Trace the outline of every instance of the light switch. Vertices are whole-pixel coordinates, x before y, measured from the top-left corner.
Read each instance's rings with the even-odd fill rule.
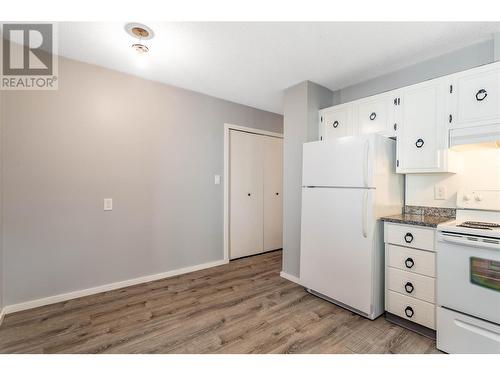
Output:
[[[434,199],[437,200],[446,200],[447,198],[447,191],[446,186],[442,185],[435,185],[434,190]]]
[[[105,198],[104,201],[104,211],[111,211],[112,209],[113,204],[112,202],[112,198]]]
[[[221,175],[214,175],[214,181],[215,185],[217,185],[221,184]]]

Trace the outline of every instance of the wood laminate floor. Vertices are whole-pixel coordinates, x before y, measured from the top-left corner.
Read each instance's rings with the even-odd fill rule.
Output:
[[[231,262],[225,265],[170,278],[138,285],[7,315],[0,327],[0,353],[438,353],[434,341],[390,323],[382,317],[373,322],[309,294],[300,286],[280,277],[281,250]]]

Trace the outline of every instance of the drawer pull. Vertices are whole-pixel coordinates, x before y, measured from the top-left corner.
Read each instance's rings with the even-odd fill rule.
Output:
[[[405,285],[405,289],[407,293],[412,293],[414,291],[414,287],[412,283],[411,282],[407,282]]]
[[[475,96],[477,101],[483,101],[487,96],[488,95],[486,90],[484,89],[480,89],[476,94]]]
[[[420,138],[416,141],[415,145],[417,148],[421,148],[424,144],[424,140]]]
[[[414,260],[410,257],[405,260],[405,266],[408,268],[412,268],[414,265]]]
[[[414,238],[412,234],[408,232],[404,237],[404,239],[406,243],[410,243],[412,242]]]
[[[409,318],[413,317],[414,313],[414,310],[409,306],[408,305],[405,309],[405,315]]]

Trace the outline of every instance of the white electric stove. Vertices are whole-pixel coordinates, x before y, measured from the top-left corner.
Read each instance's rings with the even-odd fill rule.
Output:
[[[462,190],[457,195],[457,207],[456,220],[437,225],[437,348],[449,353],[500,353],[500,190]]]

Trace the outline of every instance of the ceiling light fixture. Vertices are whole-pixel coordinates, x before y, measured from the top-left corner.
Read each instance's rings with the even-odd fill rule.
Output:
[[[125,25],[125,29],[128,34],[134,38],[131,46],[137,53],[141,55],[147,53],[149,50],[149,48],[145,41],[152,39],[154,35],[152,29],[145,25],[137,23],[130,23]]]

